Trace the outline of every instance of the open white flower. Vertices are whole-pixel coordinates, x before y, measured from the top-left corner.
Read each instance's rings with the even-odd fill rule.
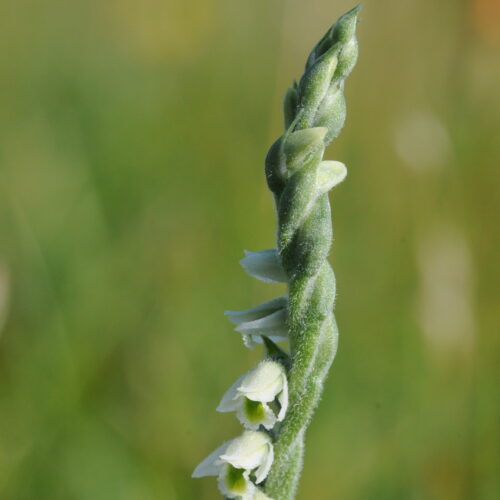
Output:
[[[228,498],[237,498],[243,500],[253,500],[258,492],[253,481],[257,484],[261,483],[267,476],[274,458],[272,441],[268,434],[262,432],[246,431],[240,436],[225,443],[211,454],[197,466],[192,475],[193,479],[208,476],[218,476],[218,482],[221,493]]]
[[[274,427],[276,421],[282,421],[286,413],[288,405],[288,385],[285,370],[281,363],[269,360],[263,360],[254,368],[239,378],[224,395],[216,411],[221,412],[236,411],[238,419],[248,429],[257,430],[261,424],[268,430]],[[276,399],[280,404],[279,410],[276,414],[270,406]]]
[[[286,297],[280,297],[243,311],[226,311],[225,314],[231,322],[237,325],[236,330],[242,334],[244,343],[247,347],[252,348],[258,343],[263,343],[261,335],[265,335],[275,342],[280,342],[288,340],[288,329],[286,324],[287,314],[287,307],[288,301]]]

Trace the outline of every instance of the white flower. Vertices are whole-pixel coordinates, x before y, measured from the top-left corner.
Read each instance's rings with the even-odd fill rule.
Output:
[[[225,314],[231,322],[237,325],[236,330],[242,334],[244,343],[247,347],[252,348],[258,343],[262,343],[262,335],[267,336],[275,342],[279,342],[288,340],[288,329],[286,324],[287,314],[287,304],[288,302],[286,297],[280,297],[243,311],[226,311]]]
[[[225,498],[236,498],[245,500],[249,500],[254,498],[257,489],[253,482],[249,478],[250,472],[244,469],[236,468],[229,464],[224,464],[218,478],[218,483],[219,489]]]
[[[288,405],[288,386],[286,374],[283,365],[275,361],[263,360],[256,367],[239,378],[224,395],[217,409],[220,412],[236,411],[239,420],[246,428],[256,430],[261,424],[268,430],[274,427],[276,421],[282,421],[286,413]],[[280,405],[277,416],[269,404],[277,399]]]
[[[243,500],[253,500],[257,493],[257,489],[252,481],[253,478],[256,484],[260,483],[266,478],[272,464],[274,456],[272,443],[269,435],[263,432],[246,431],[240,436],[227,442],[217,449],[198,465],[192,474],[193,478],[209,476],[218,476],[219,489],[226,498],[237,498]]]
[[[282,266],[280,257],[276,248],[254,252],[245,250],[245,257],[239,261],[246,272],[251,276],[259,280],[270,283],[275,283],[286,282],[287,278],[284,270]]]

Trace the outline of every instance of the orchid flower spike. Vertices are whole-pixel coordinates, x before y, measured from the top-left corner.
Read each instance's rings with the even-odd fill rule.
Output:
[[[269,360],[263,360],[254,368],[239,378],[224,395],[217,409],[220,412],[236,411],[238,419],[248,429],[257,430],[261,424],[268,430],[272,429],[277,421],[282,421],[285,416],[288,405],[288,384],[284,366],[280,362]],[[277,407],[273,403],[277,400],[279,408],[276,413],[271,406]]]
[[[265,161],[266,180],[275,200],[278,222],[276,248],[246,253],[240,263],[250,276],[267,283],[286,283],[287,294],[246,310],[225,312],[243,338],[244,344],[250,348],[263,343],[267,352],[265,359],[235,382],[223,397],[217,409],[221,412],[234,411],[246,429],[242,435],[222,445],[197,466],[192,477],[217,476],[220,490],[226,499],[249,500],[291,500],[295,498],[303,460],[305,433],[321,397],[326,376],[336,354],[338,333],[334,315],[335,291],[335,276],[327,258],[331,249],[333,232],[328,192],[346,177],[346,166],[339,161],[323,161],[326,146],[340,134],[346,115],[346,106],[343,92],[344,82],[356,63],[358,52],[355,32],[360,5],[341,17],[327,32],[310,53],[302,78],[287,91],[284,102],[285,131],[270,148]],[[290,354],[276,344],[283,341],[289,342]]]
[[[263,432],[245,431],[242,435],[224,444],[213,452],[197,466],[192,475],[193,479],[208,476],[218,476],[218,483],[221,493],[227,498],[245,500],[265,499],[255,485],[261,483],[266,478],[274,458],[273,447],[270,436]]]
[[[226,315],[231,322],[237,325],[235,330],[242,334],[245,346],[251,349],[258,343],[263,344],[262,335],[267,336],[275,342],[280,342],[288,340],[288,328],[286,323],[287,317],[287,309],[288,301],[286,297],[279,297],[254,307],[243,311],[225,311]]]

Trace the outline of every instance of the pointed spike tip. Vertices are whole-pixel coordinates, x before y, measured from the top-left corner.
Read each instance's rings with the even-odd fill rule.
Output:
[[[332,38],[334,42],[347,43],[354,35],[356,29],[357,19],[359,13],[362,8],[362,4],[358,4],[358,5],[346,13],[341,16],[335,24],[332,31]]]
[[[332,24],[323,37],[314,48],[309,56],[306,65],[306,70],[313,66],[313,64],[333,47],[336,48],[331,52],[336,52],[340,44],[346,43],[354,34],[359,13],[363,7],[362,2],[341,16],[339,18],[336,22]]]
[[[342,18],[348,16],[355,16],[357,17],[362,9],[364,4],[362,3],[360,3],[340,17]]]
[[[347,21],[356,20],[359,14],[363,7],[363,3],[360,3],[339,17],[335,23],[334,23],[330,29],[330,37],[331,37],[336,26]]]

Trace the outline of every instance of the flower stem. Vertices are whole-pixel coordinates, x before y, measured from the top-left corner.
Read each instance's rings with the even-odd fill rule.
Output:
[[[288,324],[291,347],[291,364],[289,372],[289,408],[274,445],[275,459],[265,484],[265,493],[276,500],[289,500],[294,499],[302,467],[305,433],[322,393],[324,381],[336,353],[338,333],[333,313],[335,294],[335,276],[327,260],[332,240],[332,227],[328,190],[345,177],[345,167],[337,162],[323,162],[323,153],[328,143],[339,134],[345,119],[344,81],[356,63],[358,53],[355,32],[359,6],[342,16],[328,31],[312,51],[300,82],[286,92],[284,106],[286,131],[271,148],[266,159],[266,174],[269,187],[274,194],[278,213],[278,251],[288,279]]]

